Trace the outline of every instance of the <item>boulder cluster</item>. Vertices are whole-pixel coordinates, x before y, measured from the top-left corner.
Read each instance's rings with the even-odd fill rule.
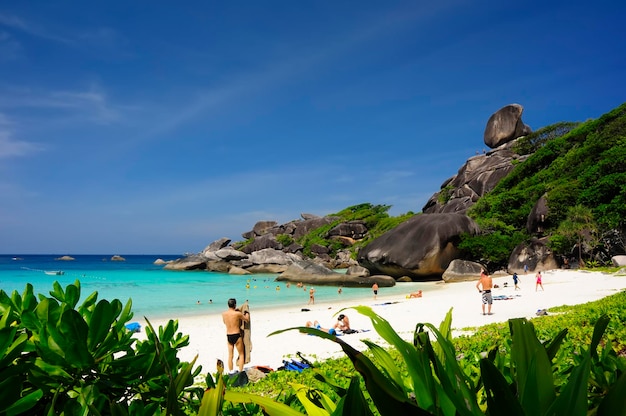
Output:
[[[395,285],[395,280],[389,276],[370,275],[367,269],[359,266],[352,258],[349,249],[341,250],[331,257],[329,248],[314,244],[310,247],[313,258],[304,256],[302,246],[293,242],[311,231],[335,222],[337,218],[330,216],[321,217],[310,214],[301,214],[301,219],[282,224],[272,221],[258,221],[251,230],[242,234],[246,241],[232,244],[230,239],[224,238],[217,240],[210,244],[200,253],[189,255],[166,264],[164,268],[172,270],[205,270],[240,275],[262,273],[279,274],[277,281],[290,281],[321,285],[370,286],[375,282],[383,288]],[[347,247],[364,238],[369,233],[364,221],[350,221],[340,223],[328,231],[326,239],[339,241]],[[347,269],[346,273],[338,273],[333,269]]]
[[[250,231],[241,235],[247,242],[231,244],[231,239],[224,238],[213,242],[201,252],[168,263],[164,268],[176,270],[194,270],[198,269],[235,274],[264,273],[278,273],[277,280],[321,284],[340,284],[348,286],[370,285],[375,281],[381,286],[389,286],[403,280],[433,280],[458,281],[476,277],[483,265],[461,259],[458,244],[463,233],[480,234],[479,226],[466,215],[467,210],[480,198],[493,189],[513,168],[515,164],[526,159],[528,155],[519,155],[514,150],[515,140],[532,132],[531,128],[522,122],[523,106],[513,103],[500,109],[489,118],[484,133],[484,142],[490,149],[469,158],[453,177],[447,179],[422,208],[422,214],[413,217],[369,243],[359,251],[356,261],[352,259],[349,247],[367,236],[369,231],[364,221],[342,222],[328,231],[325,239],[339,241],[345,248],[332,255],[328,247],[314,244],[309,247],[312,258],[303,255],[303,247],[296,242],[311,231],[336,222],[337,218],[330,216],[321,217],[310,214],[301,214],[301,219],[282,224],[272,221],[258,221]],[[518,247],[510,257],[509,272],[516,271],[554,268],[555,261],[541,236],[547,214],[545,199],[537,201],[527,221],[528,231],[539,236],[530,244]],[[339,268],[348,270],[345,274],[332,271]]]

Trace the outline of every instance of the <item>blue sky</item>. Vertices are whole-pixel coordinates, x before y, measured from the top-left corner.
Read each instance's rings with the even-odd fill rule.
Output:
[[[0,253],[111,254],[155,254],[196,252],[222,236],[236,241],[259,220],[291,221],[304,212],[323,216],[362,202],[391,205],[391,215],[420,210],[429,197],[471,156],[485,148],[482,135],[489,116],[507,103],[524,105],[523,121],[535,129],[560,121],[582,121],[602,115],[626,101],[626,60],[624,56],[626,7],[623,2],[589,2],[403,1],[389,2],[265,1],[164,3],[160,1],[56,2],[0,2]]]

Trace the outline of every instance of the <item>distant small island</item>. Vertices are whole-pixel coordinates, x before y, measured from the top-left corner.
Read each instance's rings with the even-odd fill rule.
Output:
[[[59,257],[54,260],[63,261],[73,261],[76,259],[68,255],[64,255],[64,256]]]

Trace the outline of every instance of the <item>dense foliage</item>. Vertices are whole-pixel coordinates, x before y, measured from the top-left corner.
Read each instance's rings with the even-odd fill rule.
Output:
[[[177,332],[177,324],[173,320],[156,332],[148,325],[146,341],[135,340],[125,325],[132,317],[130,302],[123,308],[119,301],[98,300],[95,292],[79,305],[80,285],[78,281],[64,290],[56,283],[49,297],[33,294],[29,284],[23,294],[0,292],[0,414],[167,415],[298,415],[405,414],[428,415],[550,415],[623,414],[626,410],[626,331],[622,324],[626,319],[626,291],[582,306],[554,308],[549,315],[531,321],[516,319],[480,328],[471,336],[452,339],[451,312],[438,328],[426,323],[417,323],[412,343],[402,339],[385,320],[367,307],[354,307],[356,311],[369,317],[375,330],[388,344],[385,348],[365,339],[368,351],[359,352],[339,338],[317,329],[304,327],[292,329],[318,336],[340,345],[348,359],[327,361],[301,373],[276,372],[252,387],[234,388],[232,377],[220,373],[206,376],[203,387],[191,384],[201,368],[192,371],[193,363],[180,363],[176,352],[189,341],[187,337]]]
[[[481,226],[491,223],[499,223],[521,232],[525,229],[528,216],[538,199],[546,194],[549,207],[548,216],[545,220],[543,235],[555,235],[555,241],[563,243],[563,222],[567,220],[569,207],[578,206],[589,209],[599,235],[617,234],[622,237],[626,228],[626,121],[626,103],[599,118],[578,125],[561,123],[539,131],[530,137],[531,144],[520,145],[524,152],[536,149],[528,159],[521,163],[488,194],[484,196],[471,208],[469,213]],[[553,246],[557,254],[571,254],[571,244],[557,244]],[[600,244],[589,248],[601,255],[604,249],[604,261],[613,254]],[[502,239],[502,235],[496,235],[490,246],[497,247]],[[514,240],[521,236],[503,233]],[[472,248],[473,242],[468,242],[466,248]]]
[[[534,237],[527,230],[527,219],[535,204],[543,195],[547,198],[549,213],[543,224],[541,236],[549,236],[551,249],[558,257],[585,256],[593,263],[606,263],[612,255],[623,253],[626,247],[626,144],[626,103],[596,120],[582,122],[562,122],[547,126],[517,140],[512,151],[529,157],[521,162],[516,162],[513,170],[489,193],[478,200],[468,213],[480,225],[482,232],[479,236],[463,235],[460,246],[464,258],[483,262],[496,269],[505,266],[514,247]],[[332,257],[341,249],[351,250],[354,259],[357,251],[379,236],[413,216],[413,211],[393,218],[387,214],[391,206],[363,203],[326,216],[333,219],[332,223],[313,230],[295,241],[304,247],[304,254],[313,257],[311,248],[315,245],[327,247]],[[329,231],[340,223],[363,220],[369,230],[365,238],[346,248],[337,240],[329,237]],[[589,210],[589,228],[579,229],[575,236],[571,232],[571,211],[573,206]],[[441,190],[439,202],[445,203],[451,194],[449,187]],[[276,237],[284,246],[294,242],[291,237],[280,235]],[[579,252],[572,252],[575,246]]]
[[[389,216],[388,212],[391,206],[385,205],[375,205],[368,203],[361,204],[348,207],[336,213],[327,215],[334,220],[327,225],[314,229],[296,241],[304,247],[303,254],[311,256],[311,246],[315,244],[329,248],[332,255],[336,254],[337,251],[345,247],[338,241],[330,238],[329,231],[333,228],[342,223],[353,221],[363,221],[368,230],[367,236],[350,248],[355,256],[357,248],[362,247],[385,232],[395,227],[415,214],[411,212],[407,213],[400,216],[394,217]]]
[[[200,367],[192,371],[193,363],[181,363],[177,356],[178,350],[188,344],[188,337],[177,332],[177,323],[171,320],[165,328],[160,327],[158,333],[150,326],[146,327],[147,341],[137,341],[125,325],[132,319],[131,302],[123,306],[119,300],[98,300],[96,291],[79,304],[81,284],[77,281],[63,289],[56,281],[49,297],[33,295],[33,287],[29,284],[22,295],[16,292],[9,295],[0,289],[0,415],[30,414],[45,415],[63,414],[68,415],[126,415],[183,414],[184,410],[197,410],[202,390],[192,386],[193,377],[199,373]]]

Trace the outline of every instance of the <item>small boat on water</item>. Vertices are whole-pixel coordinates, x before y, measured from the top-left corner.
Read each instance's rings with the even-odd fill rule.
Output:
[[[64,271],[60,270],[56,271],[45,271],[43,272],[47,275],[64,275]]]

